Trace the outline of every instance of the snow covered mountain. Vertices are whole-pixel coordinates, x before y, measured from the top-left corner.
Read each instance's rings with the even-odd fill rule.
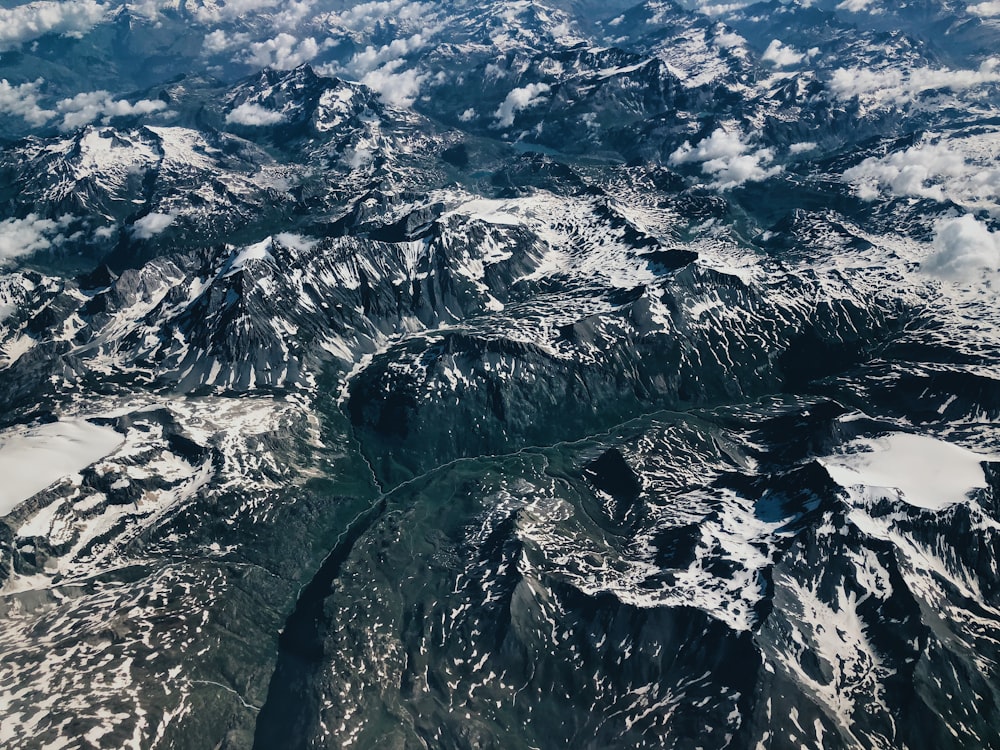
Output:
[[[1000,7],[995,3],[774,2],[529,0],[349,2],[38,0],[0,7],[0,719],[0,746],[32,748],[938,748],[1000,747],[1000,374],[1000,56]]]

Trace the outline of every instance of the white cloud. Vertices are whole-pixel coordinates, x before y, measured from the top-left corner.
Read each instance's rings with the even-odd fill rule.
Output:
[[[477,114],[475,108],[468,108],[459,115],[459,120],[463,122],[470,122],[475,118]]]
[[[721,48],[726,49],[742,47],[746,44],[746,39],[737,33],[726,31],[721,31],[715,35],[713,40],[716,45]]]
[[[744,153],[748,147],[743,143],[740,132],[729,132],[722,128],[718,128],[707,138],[700,141],[697,148],[692,147],[690,143],[686,142],[669,156],[669,164],[679,164],[697,162],[705,162],[713,159],[734,157]]]
[[[418,95],[421,86],[428,76],[417,71],[401,69],[406,65],[405,56],[424,48],[429,41],[421,32],[408,37],[400,38],[379,47],[369,46],[354,55],[345,67],[345,72],[379,93],[384,101],[397,106],[410,106]]]
[[[0,8],[0,50],[13,48],[24,42],[36,39],[48,33],[78,35],[89,30],[104,17],[110,6],[100,4],[93,0],[69,0],[62,2],[51,0],[40,0],[11,8]]]
[[[782,168],[778,166],[768,168],[763,166],[773,160],[773,154],[770,149],[761,149],[751,154],[741,155],[731,159],[718,159],[705,162],[702,166],[702,171],[715,177],[715,186],[721,189],[726,189],[738,186],[748,182],[754,182],[766,179],[781,172]]]
[[[922,265],[923,270],[935,276],[956,281],[974,281],[996,273],[1000,268],[1000,232],[992,232],[987,225],[968,214],[957,218],[943,219],[937,223],[933,242],[934,252]]]
[[[419,94],[420,88],[428,76],[413,69],[403,70],[398,69],[406,62],[402,59],[389,62],[378,69],[367,73],[360,79],[362,83],[377,92],[384,101],[394,106],[409,107]]]
[[[499,125],[503,127],[509,127],[513,124],[516,112],[537,104],[545,99],[544,95],[549,92],[551,87],[544,83],[532,83],[522,87],[513,89],[494,113]]]
[[[386,64],[397,60],[408,54],[420,50],[428,43],[423,34],[417,33],[407,38],[395,39],[390,43],[377,48],[369,45],[365,50],[354,55],[346,67],[350,71],[357,75],[363,74]]]
[[[850,12],[858,13],[867,10],[872,0],[844,0],[835,7],[839,10],[844,10]]]
[[[141,99],[133,104],[123,99],[115,99],[106,91],[87,91],[57,102],[54,110],[43,109],[38,103],[38,88],[44,81],[40,79],[14,87],[5,79],[0,81],[0,112],[22,116],[31,125],[43,125],[53,117],[61,116],[60,130],[71,130],[90,123],[99,118],[120,117],[127,115],[143,115],[166,110],[167,104],[157,99]]]
[[[57,220],[40,218],[37,214],[30,214],[22,219],[13,218],[0,222],[0,263],[5,263],[20,257],[61,244],[65,239],[59,231],[68,225],[73,218],[66,215]]]
[[[13,86],[5,79],[0,79],[0,113],[19,116],[32,126],[41,126],[57,114],[53,111],[44,109],[38,105],[38,89],[45,81],[40,78],[35,81]]]
[[[858,195],[865,200],[875,200],[884,190],[897,197],[917,197],[940,201],[949,200],[958,203],[975,204],[997,211],[997,199],[1000,195],[1000,168],[993,163],[988,166],[971,163],[966,159],[961,146],[944,142],[935,144],[920,144],[884,157],[871,157],[844,172],[843,179],[853,184]],[[991,141],[986,141],[986,149],[989,153]],[[971,144],[965,148],[974,149],[975,145]]]
[[[355,5],[339,13],[332,13],[321,19],[329,25],[342,27],[354,31],[369,31],[377,23],[389,18],[400,24],[415,24],[425,28],[434,16],[435,7],[433,3],[412,2],[408,0],[377,0]]]
[[[794,143],[789,146],[789,154],[795,155],[814,150],[819,146],[814,142],[801,142],[797,143]]]
[[[131,0],[126,4],[130,13],[141,16],[151,21],[158,21],[161,9],[169,6],[171,0]]]
[[[405,56],[425,48],[429,42],[428,31],[393,40],[388,44],[377,47],[370,45],[354,55],[342,69],[333,68],[332,72],[358,81],[379,93],[383,101],[396,106],[409,107],[430,75],[414,69],[405,69],[407,62]],[[418,4],[409,5],[392,2],[388,3],[367,3],[345,12],[352,23],[376,13],[384,11],[391,6],[397,6],[408,13],[415,7],[425,7]]]
[[[220,28],[206,35],[203,41],[203,49],[206,53],[213,54],[220,53],[235,48],[242,47],[246,47],[250,39],[250,34],[236,32],[229,34]]]
[[[133,104],[125,100],[119,100],[109,101],[104,108],[104,115],[111,117],[149,114],[166,108],[166,103],[160,100],[140,99]]]
[[[719,2],[716,0],[686,0],[680,4],[689,9],[695,10],[707,16],[717,16],[726,15],[743,9],[754,3],[750,0],[746,0],[743,2]]]
[[[714,178],[713,186],[722,189],[732,188],[745,183],[764,180],[781,172],[781,166],[766,167],[773,159],[773,151],[767,148],[751,151],[749,145],[744,142],[741,133],[728,131],[723,128],[717,128],[709,137],[704,139],[695,148],[687,141],[671,154],[668,160],[670,164],[700,163],[702,172]]]
[[[280,10],[272,17],[273,28],[277,28],[292,29],[297,28],[314,14],[314,0],[287,0],[279,6]]]
[[[226,123],[233,123],[246,126],[269,126],[284,121],[283,113],[268,109],[257,104],[248,102],[238,106],[228,113],[225,119]]]
[[[110,93],[106,91],[83,92],[71,98],[64,99],[57,103],[57,110],[64,116],[60,125],[61,130],[69,130],[92,122],[102,115],[104,104],[111,101]]]
[[[320,46],[312,36],[299,41],[293,34],[281,33],[271,39],[251,44],[246,61],[259,67],[270,67],[277,70],[290,70],[310,61],[317,56],[320,50]]]
[[[1000,15],[1000,0],[991,0],[986,2],[982,2],[977,4],[968,6],[967,11],[971,14],[983,17],[991,17]]]
[[[148,239],[157,234],[162,232],[175,221],[176,215],[170,214],[153,212],[146,215],[135,221],[131,230],[133,235],[138,239]]]
[[[1000,82],[1000,58],[992,57],[983,62],[978,70],[921,67],[908,70],[890,69],[876,71],[860,68],[841,69],[834,71],[829,83],[830,88],[836,97],[846,101],[856,97],[876,103],[892,102],[898,104],[906,103],[924,91],[947,88],[956,91],[962,90],[988,83]]]
[[[777,67],[785,67],[798,64],[804,60],[807,55],[797,52],[791,47],[783,44],[780,40],[773,39],[763,54],[760,60],[771,63]]]
[[[205,24],[234,19],[255,14],[263,10],[273,8],[282,4],[283,0],[226,0],[223,4],[215,0],[208,0],[192,11],[196,19],[201,23]]]
[[[71,98],[60,100],[56,105],[57,113],[63,116],[59,126],[61,130],[68,131],[93,122],[99,118],[148,114],[166,109],[166,103],[159,100],[138,100],[133,104],[125,100],[114,100],[108,91],[82,92]]]

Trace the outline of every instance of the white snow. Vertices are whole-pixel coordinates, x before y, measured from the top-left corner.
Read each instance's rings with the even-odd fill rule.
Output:
[[[880,438],[858,440],[850,446],[852,452],[825,458],[820,461],[835,481],[845,487],[865,486],[899,489],[902,499],[914,506],[937,510],[965,500],[973,490],[987,486],[981,462],[991,458],[973,452],[960,446],[927,436],[904,433],[894,433]]]
[[[122,436],[109,427],[98,426],[82,419],[57,422],[36,427],[18,427],[5,432],[0,438],[0,476],[3,480],[0,490],[0,516],[7,515],[20,503],[62,478],[70,475],[108,455],[123,442]]]
[[[259,242],[242,248],[234,257],[229,267],[229,272],[234,273],[240,270],[249,260],[264,260],[269,259],[274,260],[270,252],[272,245],[272,238],[269,237]]]
[[[608,78],[619,75],[623,75],[634,72],[649,64],[652,60],[646,60],[642,62],[628,66],[614,67],[602,69],[596,72],[596,76],[599,78]]]
[[[509,201],[483,198],[470,200],[463,203],[455,209],[444,214],[444,218],[456,215],[463,215],[478,219],[490,224],[514,226],[524,224],[524,220],[514,213],[519,209],[515,201]]]
[[[287,248],[300,253],[308,253],[318,244],[319,240],[293,233],[284,232],[266,238],[256,243],[238,248],[234,252],[230,261],[223,269],[224,276],[228,277],[242,270],[247,263],[252,260],[276,262],[272,253],[274,241]]]

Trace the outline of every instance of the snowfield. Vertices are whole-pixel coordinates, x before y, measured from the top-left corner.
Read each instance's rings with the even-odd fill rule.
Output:
[[[0,490],[0,516],[7,515],[20,503],[61,479],[68,477],[109,454],[122,444],[124,437],[109,427],[96,425],[84,419],[45,424],[37,427],[17,427],[0,434],[0,476],[3,480]]]

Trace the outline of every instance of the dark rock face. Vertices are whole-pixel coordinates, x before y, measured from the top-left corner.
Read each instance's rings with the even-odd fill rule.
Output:
[[[616,505],[614,515],[617,520],[627,512],[628,508],[637,501],[642,488],[638,478],[617,449],[611,449],[589,464],[583,472],[596,489],[610,496]]]

